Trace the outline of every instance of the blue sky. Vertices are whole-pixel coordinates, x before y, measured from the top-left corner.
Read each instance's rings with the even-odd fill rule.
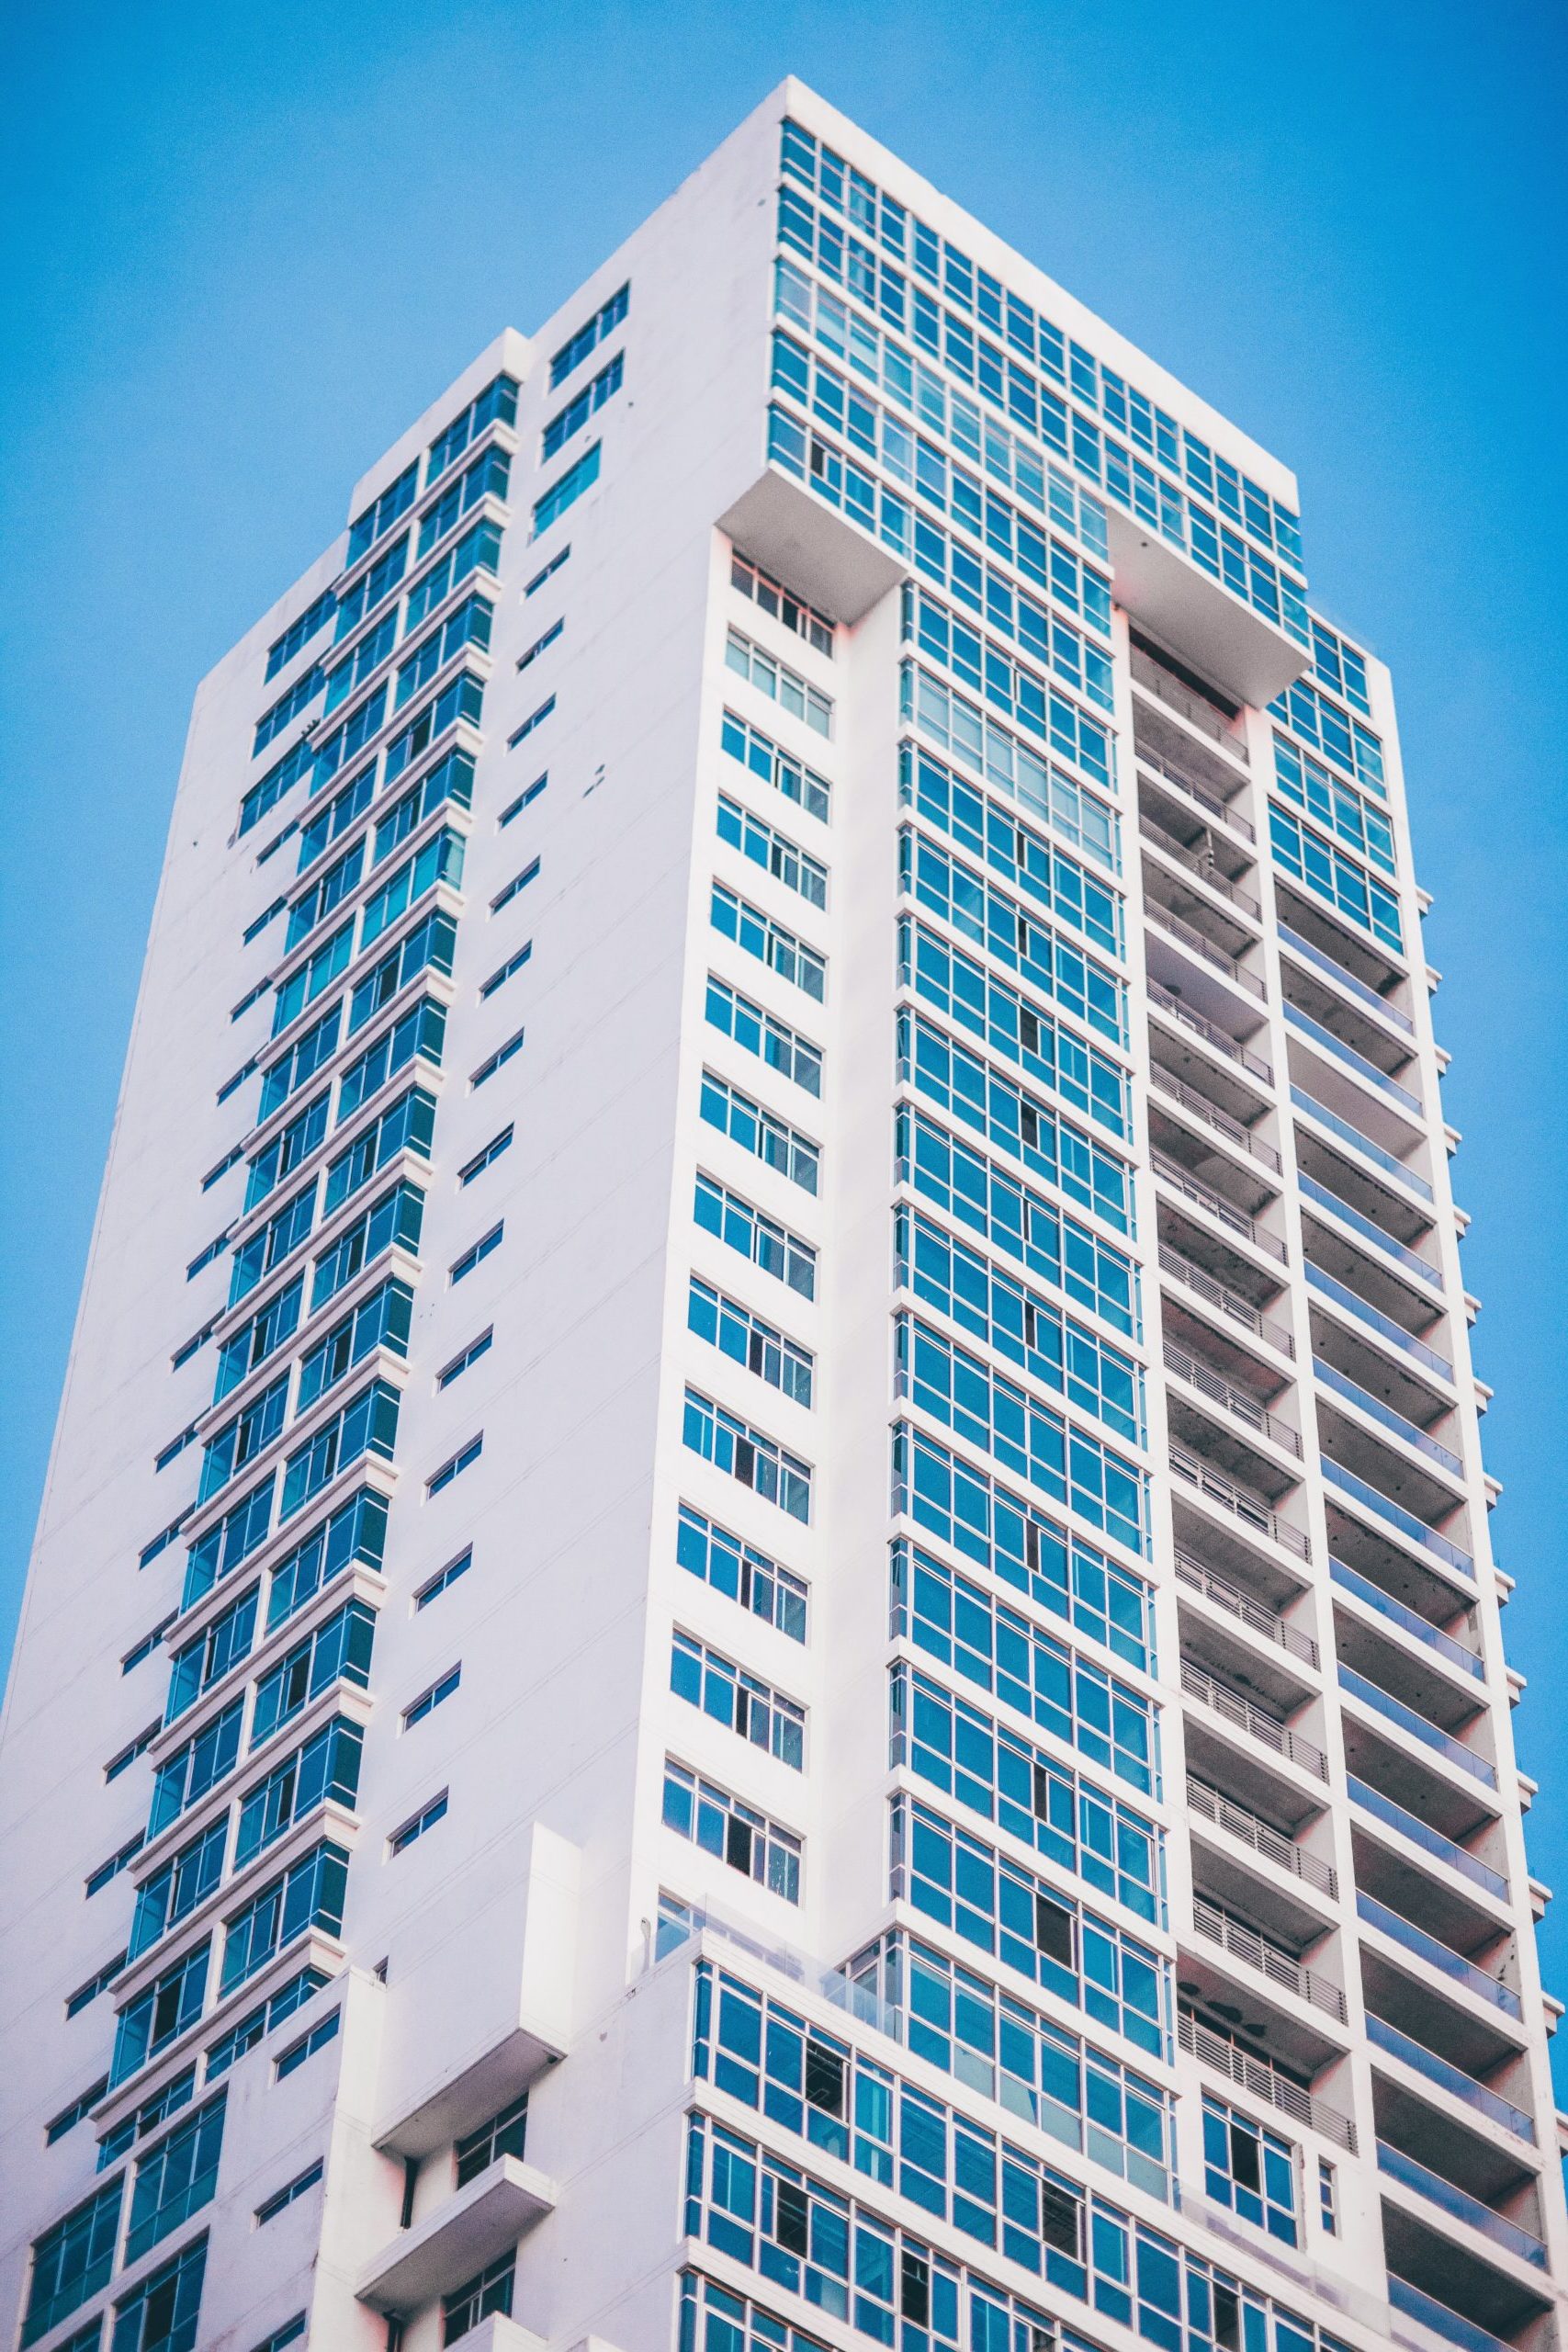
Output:
[[[1494,1526],[1499,1558],[1520,1585],[1505,1620],[1512,1658],[1531,1682],[1518,1718],[1523,1762],[1547,1790],[1533,1814],[1532,1866],[1565,1895],[1544,1937],[1549,1981],[1568,1993],[1568,1710],[1551,1701],[1560,1591],[1568,1266],[1563,921],[1568,897],[1562,604],[1566,19],[1552,5],[1148,5],[1096,10],[1049,0],[749,8],[403,0],[225,8],[28,5],[9,15],[0,444],[0,777],[4,777],[3,1010],[0,1654],[10,1642],[192,691],[198,677],[341,527],[350,482],[501,326],[541,319],[786,71],[797,71],[1298,469],[1315,597],[1393,665],[1429,923],[1450,1121],[1471,1136],[1457,1160],[1481,1373],[1499,1392],[1486,1426],[1488,1464],[1507,1488]]]

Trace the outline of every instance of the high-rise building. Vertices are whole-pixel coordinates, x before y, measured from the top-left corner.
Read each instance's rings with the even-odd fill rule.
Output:
[[[205,681],[196,700],[5,1722],[5,2314],[39,2352],[667,2351],[1482,2352],[1555,2345],[1568,2248],[1528,1863],[1478,1417],[1427,966],[1388,673],[1310,605],[1290,472],[811,92],[784,84],[533,339],[505,332],[363,478],[334,542]]]

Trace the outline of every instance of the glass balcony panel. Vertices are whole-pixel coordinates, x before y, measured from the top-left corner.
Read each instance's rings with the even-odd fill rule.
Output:
[[[1471,2195],[1381,2139],[1377,2144],[1379,2170],[1402,2183],[1515,2256],[1537,2267],[1545,2267],[1546,2249],[1539,2239]]]
[[[1484,1971],[1371,1896],[1359,1891],[1356,1908],[1362,1920],[1473,1993],[1517,2019],[1522,2017],[1520,1999],[1511,1987],[1489,1976]]]
[[[1444,1536],[1330,1457],[1320,1456],[1320,1465],[1326,1482],[1376,1514],[1409,1540],[1472,1580],[1476,1572],[1472,1556]]]
[[[1415,1252],[1385,1232],[1383,1228],[1303,1170],[1299,1175],[1299,1186],[1303,1196],[1328,1210],[1402,1267],[1441,1292],[1443,1285],[1441,1272]]]
[[[1366,2017],[1370,2041],[1506,2130],[1533,2144],[1537,2136],[1532,2119],[1495,2092],[1369,2010]]]
[[[1489,1893],[1506,1901],[1508,1894],[1507,1881],[1498,1872],[1353,1774],[1348,1776],[1348,1792],[1353,1802]]]
[[[1308,1260],[1304,1262],[1307,1283],[1379,1335],[1449,1382],[1454,1377],[1451,1363],[1404,1328],[1364,1300],[1359,1295]]]
[[[1459,1457],[1394,1409],[1322,1359],[1314,1356],[1314,1372],[1322,1385],[1351,1403],[1406,1443],[1456,1476],[1462,1476],[1462,1464]]]
[[[1285,1021],[1314,1045],[1332,1055],[1358,1077],[1411,1112],[1423,1115],[1423,1106],[1419,1099],[1378,1068],[1336,1035],[1287,1001],[1284,1006]]]
[[[1356,1670],[1341,1663],[1337,1671],[1341,1689],[1489,1788],[1497,1787],[1495,1768],[1486,1759]]]
[[[1291,1086],[1292,1102],[1331,1132],[1429,1203],[1435,1198],[1429,1183],[1354,1125],[1337,1115],[1300,1086]]]
[[[1348,1565],[1330,1556],[1330,1578],[1392,1622],[1477,1679],[1484,1679],[1484,1664],[1479,1657]]]

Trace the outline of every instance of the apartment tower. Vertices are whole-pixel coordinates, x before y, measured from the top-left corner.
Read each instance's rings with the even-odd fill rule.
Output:
[[[66,1385],[4,1727],[4,2324],[36,2352],[1492,2352],[1556,2344],[1568,2244],[1518,1772],[1464,1284],[1393,706],[1386,670],[1311,606],[1291,472],[808,90],[780,87],[534,337],[503,332],[361,480],[343,531],[198,689]]]

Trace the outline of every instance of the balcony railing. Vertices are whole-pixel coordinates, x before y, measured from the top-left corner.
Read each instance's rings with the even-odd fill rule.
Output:
[[[1522,2260],[1542,2268],[1546,2263],[1546,2248],[1540,2240],[1451,2182],[1380,2139],[1377,2143],[1379,2169]]]
[[[1391,1694],[1364,1675],[1340,1662],[1337,1670],[1340,1689],[1488,1788],[1495,1790],[1497,1783],[1495,1767],[1417,1711]]]
[[[1134,745],[1136,763],[1169,783],[1249,843],[1256,841],[1256,830],[1247,818],[1168,756],[1156,752],[1141,742]]]
[[[1140,686],[1180,714],[1187,721],[1244,763],[1250,763],[1246,741],[1233,732],[1220,712],[1201,697],[1189,690],[1154,661],[1134,648],[1132,656],[1132,675]]]
[[[1350,2120],[1298,2084],[1266,2059],[1258,2057],[1210,2029],[1186,2010],[1180,2010],[1178,2020],[1179,2047],[1280,2112],[1332,2140],[1348,2153],[1356,2154],[1356,2132]]]
[[[1177,1580],[1204,1597],[1280,1647],[1315,1668],[1319,1662],[1318,1645],[1313,1638],[1264,1607],[1209,1566],[1179,1547],[1174,1552]]]
[[[1337,1876],[1334,1869],[1283,1835],[1258,1815],[1190,1775],[1185,1783],[1189,1811],[1229,1834],[1280,1868],[1334,1899],[1337,1898]]]
[[[1291,1086],[1292,1101],[1332,1133],[1430,1204],[1435,1197],[1430,1184],[1359,1129],[1333,1112],[1300,1086]]]
[[[1161,1271],[1288,1356],[1294,1357],[1294,1339],[1287,1328],[1264,1317],[1253,1305],[1163,1240],[1158,1247],[1158,1260]]]
[[[1325,1783],[1328,1778],[1327,1761],[1324,1752],[1269,1713],[1188,1658],[1180,1661],[1180,1686],[1184,1694],[1201,1702],[1273,1753],[1290,1760]]]
[[[1508,1891],[1506,1880],[1485,1863],[1353,1774],[1348,1776],[1348,1792],[1354,1803],[1490,1894],[1506,1901]]]
[[[1298,1182],[1303,1196],[1331,1213],[1403,1269],[1440,1292],[1444,1287],[1441,1272],[1383,1230],[1376,1222],[1350,1205],[1341,1196],[1305,1171],[1301,1171]]]
[[[1260,902],[1221,874],[1212,854],[1207,855],[1180,842],[1146,812],[1139,811],[1139,834],[1155,843],[1163,854],[1200,878],[1202,883],[1230,900],[1254,920],[1261,919]]]
[[[1312,1043],[1335,1057],[1364,1082],[1414,1114],[1424,1116],[1424,1107],[1419,1099],[1325,1026],[1287,1000],[1283,1007],[1286,1022]]]
[[[1156,1090],[1181,1104],[1184,1110],[1224,1136],[1235,1147],[1277,1173],[1282,1169],[1282,1159],[1276,1148],[1156,1062],[1151,1066],[1150,1081]]]
[[[1317,1356],[1314,1358],[1314,1373],[1321,1385],[1352,1404],[1402,1441],[1458,1477],[1463,1476],[1463,1465],[1458,1456],[1382,1401]]]
[[[1378,1516],[1412,1543],[1427,1551],[1463,1576],[1473,1580],[1476,1569],[1472,1556],[1437,1531],[1330,1457],[1324,1455],[1320,1460],[1324,1476],[1330,1485]]]
[[[1179,941],[1188,949],[1262,1002],[1267,995],[1262,980],[1153,896],[1145,893],[1145,905],[1147,915],[1163,930]]]
[[[1170,1471],[1250,1527],[1267,1534],[1300,1558],[1311,1559],[1311,1545],[1305,1532],[1279,1517],[1266,1499],[1229,1477],[1180,1446],[1170,1445],[1168,1456]]]
[[[1414,1037],[1414,1024],[1410,1018],[1337,960],[1281,921],[1277,926],[1278,935],[1284,944],[1405,1034]]]
[[[1193,1899],[1194,1924],[1198,1932],[1233,1955],[1260,1971],[1269,1980],[1343,2022],[1347,2015],[1343,1992],[1284,1950],[1196,1894]]]
[[[1353,1290],[1307,1259],[1304,1265],[1308,1283],[1393,1345],[1450,1384],[1453,1377],[1452,1363],[1394,1320],[1381,1312]]]
[[[1406,2281],[1391,2270],[1386,2276],[1390,2306],[1461,2348],[1461,2352],[1515,2352],[1512,2346]]]
[[[1466,1989],[1517,2020],[1523,2016],[1518,1995],[1510,1987],[1376,1899],[1358,1890],[1357,1909],[1361,1919]]]
[[[1503,2128],[1534,2145],[1537,2135],[1532,2119],[1483,2084],[1369,2010],[1366,2021],[1370,2041]]]
[[[1153,1148],[1149,1154],[1154,1170],[1163,1182],[1202,1208],[1232,1230],[1247,1237],[1255,1246],[1279,1262],[1286,1263],[1287,1254],[1284,1243],[1258,1225],[1258,1221],[1166,1155]]]
[[[1201,1039],[1224,1057],[1230,1059],[1267,1085],[1273,1085],[1272,1066],[1230,1035],[1227,1031],[1190,1007],[1172,989],[1151,978],[1147,984],[1150,1001],[1163,1015]]]
[[[1484,1662],[1475,1654],[1348,1565],[1331,1555],[1329,1565],[1331,1579],[1404,1631],[1477,1679],[1484,1679]]]
[[[1303,1454],[1299,1433],[1263,1407],[1250,1393],[1224,1378],[1193,1355],[1168,1340],[1163,1345],[1163,1359],[1168,1372],[1299,1460]]]

